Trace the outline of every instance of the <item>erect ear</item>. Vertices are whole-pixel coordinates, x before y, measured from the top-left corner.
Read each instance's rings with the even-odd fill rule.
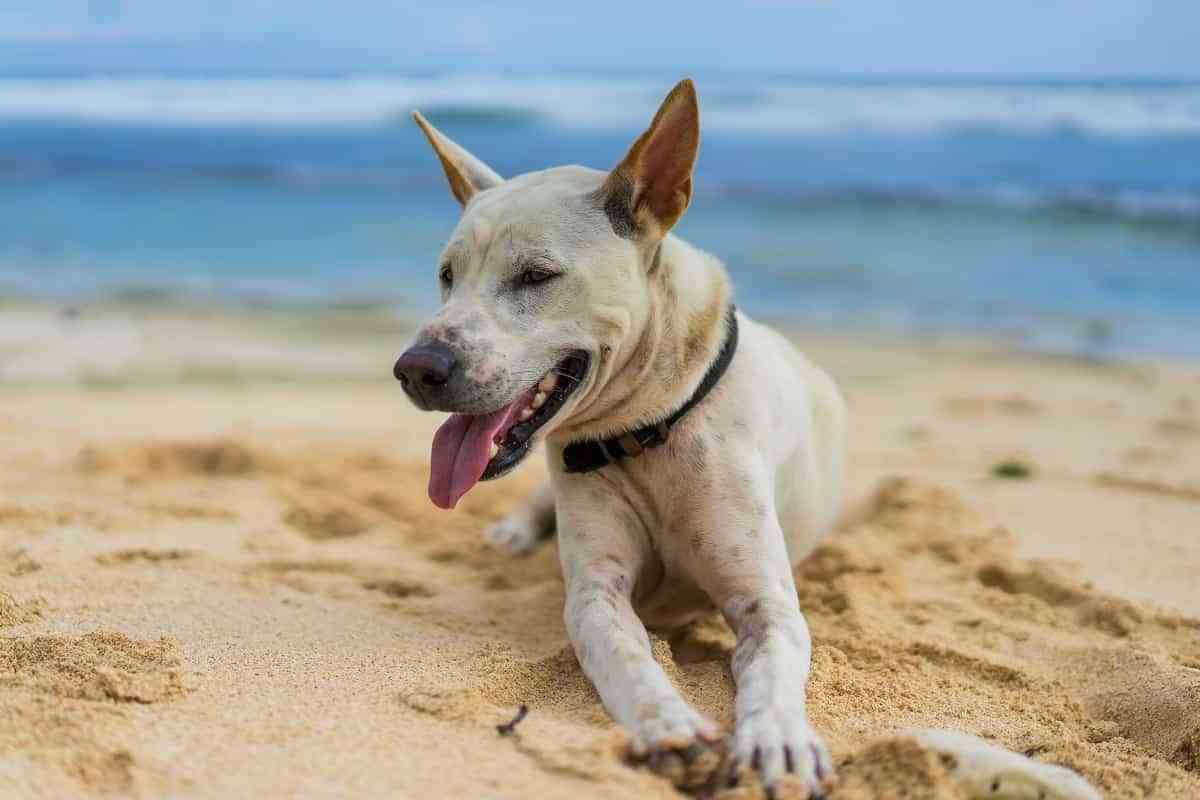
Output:
[[[605,211],[617,234],[630,239],[644,234],[658,238],[665,235],[682,215],[689,203],[692,189],[692,172],[699,147],[699,109],[694,85],[690,79],[684,79],[677,84],[664,100],[649,127],[632,145],[624,158],[610,174],[601,190]]]
[[[418,111],[413,111],[413,118],[424,134],[441,162],[452,192],[461,205],[465,206],[473,196],[479,192],[500,184],[504,180],[489,167],[455,142],[447,137],[425,119]]]

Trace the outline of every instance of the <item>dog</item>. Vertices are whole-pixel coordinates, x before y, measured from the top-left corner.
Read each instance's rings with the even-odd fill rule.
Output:
[[[544,441],[550,477],[525,506],[490,529],[491,541],[519,553],[556,531],[566,589],[565,624],[577,658],[609,713],[627,732],[632,755],[657,762],[668,756],[688,760],[721,740],[721,731],[683,700],[653,656],[647,629],[674,630],[715,606],[738,637],[731,670],[736,683],[736,722],[728,750],[731,783],[745,769],[756,771],[769,792],[791,773],[816,797],[833,771],[829,752],[806,718],[806,692],[811,650],[810,633],[798,601],[792,566],[812,551],[837,516],[844,487],[846,408],[835,382],[782,336],[733,308],[731,283],[721,262],[670,233],[690,203],[700,138],[700,113],[694,85],[685,79],[670,92],[647,128],[611,172],[567,165],[505,179],[413,112],[464,211],[437,265],[442,306],[397,360],[394,371],[415,406],[451,413],[433,440],[428,495],[437,506],[450,509],[476,482],[503,476]]]

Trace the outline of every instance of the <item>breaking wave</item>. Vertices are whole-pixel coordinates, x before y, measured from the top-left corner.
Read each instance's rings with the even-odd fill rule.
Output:
[[[357,126],[390,124],[413,108],[421,108],[449,123],[488,126],[523,124],[537,120],[575,129],[633,129],[644,123],[670,82],[665,80],[577,78],[465,74],[429,77],[362,76],[329,78],[196,78],[141,76],[19,79],[0,78],[0,119],[58,119],[125,124],[184,126]],[[1001,132],[1040,132],[1058,130],[1117,137],[1200,135],[1200,84],[1183,82],[1111,83],[976,83],[837,81],[719,78],[700,81],[707,130],[802,136],[838,135],[852,132],[916,134],[952,130],[989,130]]]

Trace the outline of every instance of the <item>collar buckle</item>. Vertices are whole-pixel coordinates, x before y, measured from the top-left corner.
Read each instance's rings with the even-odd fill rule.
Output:
[[[663,421],[652,426],[648,426],[622,435],[616,438],[625,454],[630,457],[636,457],[646,450],[655,448],[666,443],[669,436],[669,426]]]

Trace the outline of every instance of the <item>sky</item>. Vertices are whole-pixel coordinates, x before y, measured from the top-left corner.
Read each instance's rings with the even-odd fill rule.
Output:
[[[722,2],[655,0],[519,0],[476,2],[461,0],[42,0],[18,0],[0,6],[0,73],[86,72],[230,73],[431,72],[491,70],[540,72],[760,72],[847,76],[1120,77],[1200,77],[1200,3],[1196,0],[756,0]]]

